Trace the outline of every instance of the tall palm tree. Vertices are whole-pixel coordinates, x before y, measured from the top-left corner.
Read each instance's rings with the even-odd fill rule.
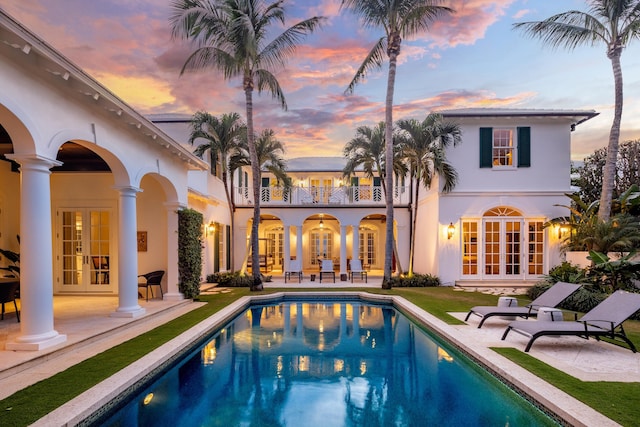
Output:
[[[239,151],[240,137],[246,134],[246,127],[238,113],[225,113],[219,118],[201,110],[195,114],[191,122],[188,142],[193,145],[199,138],[208,141],[200,145],[193,151],[196,156],[203,158],[205,153],[209,152],[212,173],[213,175],[218,158],[221,164],[221,176],[229,209],[231,234],[234,234],[234,216],[235,206],[230,187],[229,177],[233,172],[234,167],[230,163],[231,157]],[[232,271],[235,270],[233,245],[230,249],[230,263]]]
[[[256,137],[254,137],[256,153],[258,158],[259,172],[259,178],[260,182],[262,169],[271,172],[284,189],[284,191],[290,191],[292,179],[287,175],[286,168],[286,162],[283,157],[284,153],[284,146],[275,136],[273,129],[265,129]],[[236,153],[231,160],[235,167],[248,166],[252,164],[249,157],[248,152],[249,143],[246,133],[240,146],[242,150]],[[245,273],[247,266],[247,258],[245,258],[241,271]],[[252,265],[260,265],[254,263],[253,252],[252,255]],[[252,271],[257,270],[259,275],[259,269],[252,268]]]
[[[274,24],[285,24],[284,0],[277,0],[270,4],[262,0],[173,0],[172,5],[173,14],[170,19],[173,37],[193,40],[197,47],[184,64],[181,74],[188,70],[192,71],[213,68],[221,71],[226,79],[241,77],[245,97],[248,146],[251,163],[254,204],[253,223],[251,233],[251,244],[253,251],[253,265],[258,265],[258,229],[260,214],[260,169],[254,141],[253,102],[253,93],[256,88],[259,93],[266,90],[278,101],[283,109],[287,108],[283,91],[274,73],[277,69],[285,67],[286,60],[294,54],[297,46],[305,36],[320,26],[324,17],[315,17],[304,20],[288,28],[274,37],[270,38],[276,30]],[[262,288],[259,271],[254,268],[254,291]]]
[[[416,228],[419,203],[419,192],[421,185],[429,190],[436,174],[442,181],[442,192],[451,192],[457,183],[458,177],[457,171],[446,159],[446,148],[460,143],[462,139],[461,127],[456,123],[445,122],[440,114],[431,113],[421,122],[415,119],[406,119],[397,121],[398,128],[402,130],[401,136],[403,152],[409,166],[411,179],[416,181],[414,186],[413,223],[411,236],[408,275],[412,277],[416,236],[415,232]]]
[[[368,71],[381,68],[384,60],[384,52],[388,56],[389,62],[385,108],[386,141],[392,141],[393,113],[393,100],[397,62],[401,47],[402,38],[407,38],[428,30],[430,25],[440,17],[453,12],[453,9],[440,5],[442,0],[342,0],[341,8],[348,10],[360,16],[362,24],[366,27],[384,29],[385,35],[378,40],[360,66],[345,92],[352,93],[357,85],[366,75]],[[394,245],[393,222],[393,192],[387,191],[385,197],[387,222],[383,287],[388,287],[388,281],[391,277],[392,255]],[[387,164],[393,164],[393,147],[388,144],[385,151],[385,157]],[[385,179],[387,188],[393,188],[393,174],[386,174]]]
[[[620,60],[622,52],[629,42],[640,35],[640,0],[587,0],[590,7],[589,12],[573,10],[552,16],[542,21],[526,22],[514,24],[515,29],[522,29],[527,35],[540,38],[543,42],[554,47],[563,46],[571,50],[579,46],[588,45],[605,44],[607,56],[611,62],[614,79],[614,93],[615,105],[613,122],[610,130],[606,162],[604,167],[602,187],[598,217],[603,221],[609,220],[616,170],[616,162],[618,153],[621,121],[623,106],[623,81]]]
[[[369,179],[375,176],[380,178],[384,194],[387,195],[387,189],[385,181],[386,171],[386,130],[386,126],[384,122],[379,122],[376,127],[362,126],[357,128],[355,137],[346,144],[343,150],[343,154],[347,159],[347,163],[343,170],[343,175],[346,177],[353,175],[357,168],[362,167],[365,174]],[[393,175],[397,177],[406,175],[407,169],[403,161],[401,150],[394,137],[393,139]],[[393,238],[394,245],[393,250],[396,256],[397,270],[399,274],[403,271],[401,265],[397,252],[397,244]]]

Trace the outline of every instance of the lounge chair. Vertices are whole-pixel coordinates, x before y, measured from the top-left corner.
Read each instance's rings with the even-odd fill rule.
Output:
[[[322,279],[324,275],[328,275],[332,277],[334,284],[335,282],[335,273],[333,265],[333,261],[329,259],[322,259],[321,262],[321,268],[319,274],[320,283],[322,283]]]
[[[349,277],[352,284],[353,282],[354,276],[359,275],[360,279],[365,281],[367,284],[367,271],[363,269],[362,264],[360,259],[354,259],[350,261],[350,266]]]
[[[466,322],[472,314],[482,317],[477,328],[481,328],[484,322],[489,318],[495,316],[515,316],[524,318],[537,317],[539,308],[544,307],[555,307],[574,292],[582,285],[563,282],[558,282],[552,286],[528,304],[524,306],[507,306],[503,307],[495,306],[478,306],[472,307],[465,319]]]
[[[592,336],[598,340],[602,337],[607,337],[611,339],[620,338],[625,342],[635,354],[636,350],[634,345],[627,337],[621,324],[640,309],[640,294],[623,291],[616,291],[576,321],[515,321],[510,323],[502,336],[503,341],[511,330],[531,338],[523,351],[528,352],[536,339],[543,336],[577,336],[587,339]]]
[[[299,283],[302,281],[303,277],[303,273],[301,265],[301,261],[296,259],[297,260],[290,260],[288,269],[285,273],[284,277],[285,279],[285,283],[287,283],[287,279],[291,280],[291,277],[298,277]]]

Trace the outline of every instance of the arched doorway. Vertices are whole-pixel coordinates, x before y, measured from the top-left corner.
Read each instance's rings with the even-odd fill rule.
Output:
[[[504,206],[498,206],[485,212],[481,220],[462,219],[462,271],[464,276],[482,276],[486,279],[512,279],[521,280],[542,275],[544,271],[545,235],[543,225],[545,220],[534,218],[527,218],[518,210]]]

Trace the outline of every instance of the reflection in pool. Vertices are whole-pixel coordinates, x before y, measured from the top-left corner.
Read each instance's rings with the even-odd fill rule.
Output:
[[[96,421],[98,425],[155,426],[360,426],[527,426],[556,425],[553,421],[525,400],[453,349],[428,334],[390,306],[349,301],[323,302],[286,302],[276,305],[253,306],[209,338],[203,346],[185,357],[160,377],[125,399],[127,404],[107,419]]]

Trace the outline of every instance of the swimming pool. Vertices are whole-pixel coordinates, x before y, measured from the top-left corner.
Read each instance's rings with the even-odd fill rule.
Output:
[[[453,348],[423,330],[390,305],[338,299],[334,301],[320,300],[281,301],[275,304],[252,305],[233,320],[200,342],[198,346],[130,395],[124,396],[111,412],[93,421],[95,425],[254,426],[414,426],[437,425],[457,426],[478,425],[542,426],[557,424],[533,405]]]

